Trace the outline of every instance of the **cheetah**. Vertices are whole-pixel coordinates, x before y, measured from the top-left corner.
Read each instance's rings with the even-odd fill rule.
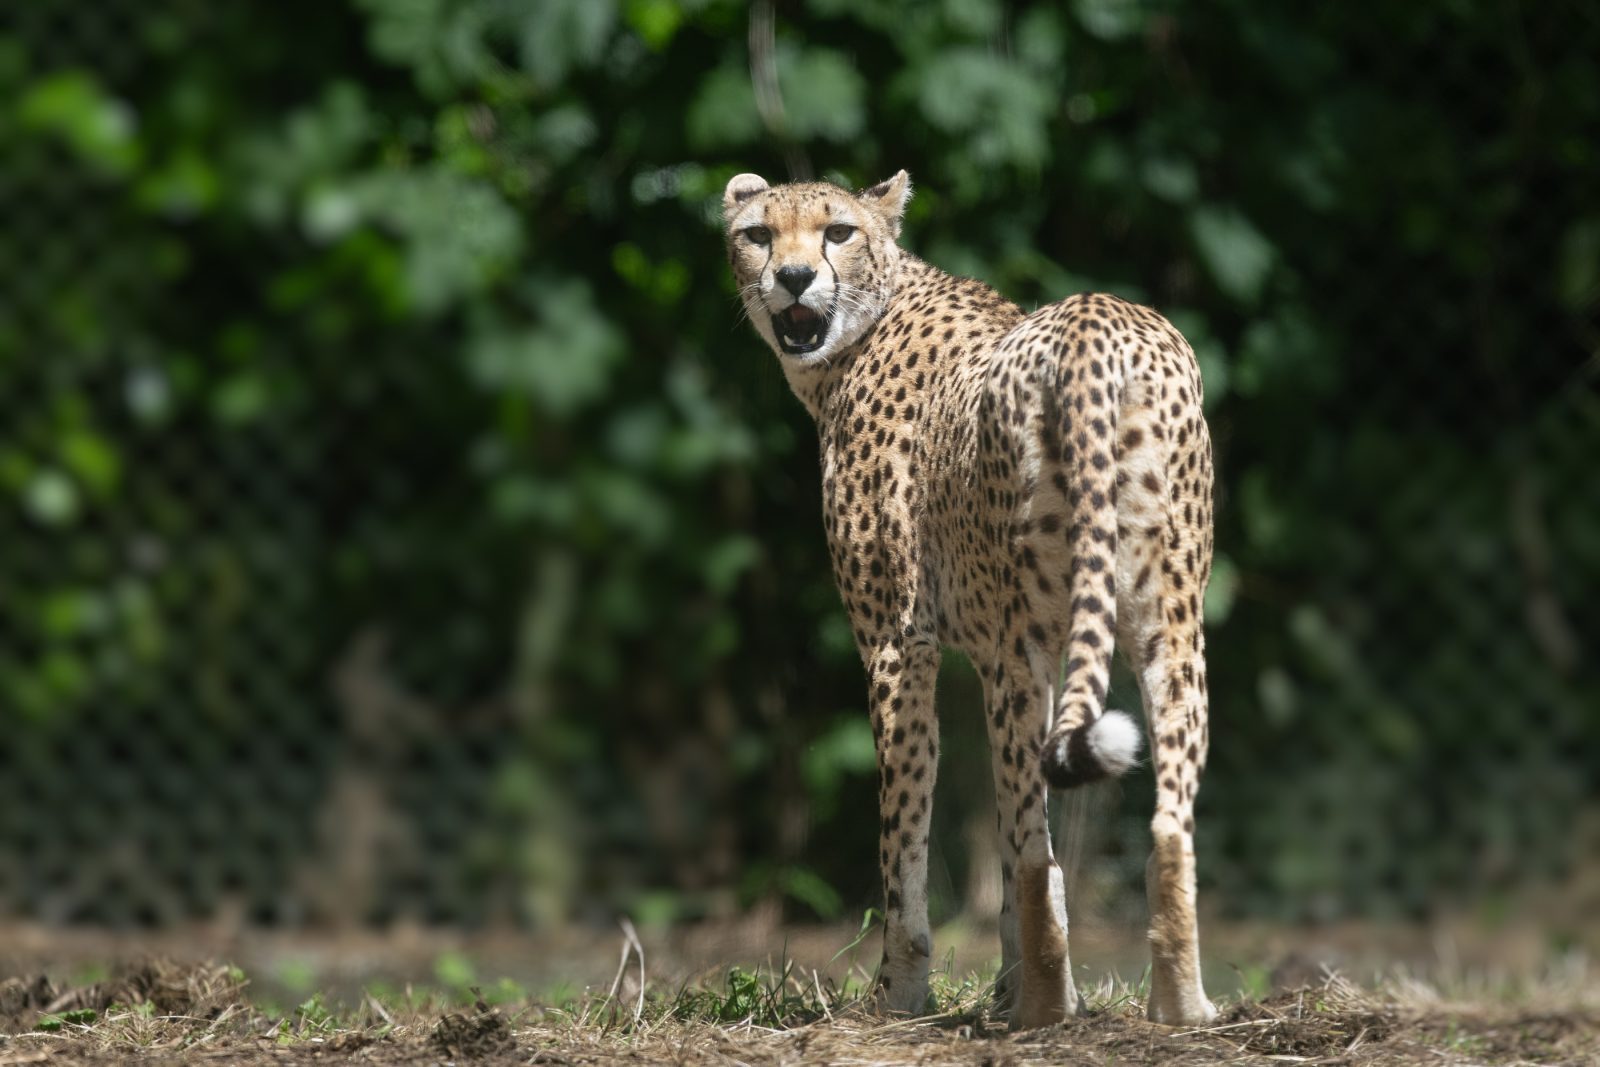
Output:
[[[1216,1015],[1203,990],[1198,959],[1193,808],[1209,740],[1201,603],[1212,560],[1212,458],[1197,362],[1187,341],[1157,312],[1108,295],[1077,295],[1027,314],[981,282],[945,274],[897,245],[911,180],[904,172],[855,194],[830,183],[770,184],[753,173],[732,177],[722,199],[728,254],[745,310],[819,430],[825,532],[834,574],[866,672],[879,778],[880,852],[886,922],[876,997],[886,1011],[923,1012],[932,950],[926,891],[929,829],[939,743],[933,693],[942,646],[963,652],[981,676],[996,795],[1004,893],[997,1001],[1017,1030],[1053,1024],[1083,1009],[1069,968],[1064,874],[1052,854],[1047,793],[1124,773],[1139,760],[1140,732],[1129,715],[1104,708],[1114,645],[1134,666],[1146,710],[1157,796],[1147,880],[1152,960],[1149,1017],[1164,1024],[1201,1025]]]

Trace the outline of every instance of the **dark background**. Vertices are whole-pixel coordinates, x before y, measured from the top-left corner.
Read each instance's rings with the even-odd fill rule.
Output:
[[[1219,464],[1219,561],[1207,600],[1215,740],[1198,826],[1203,905],[1228,917],[1292,921],[1506,914],[1536,892],[1554,945],[1597,908],[1600,576],[1600,7],[1574,0],[1324,4],[822,0],[747,5],[726,0],[13,1],[0,16],[0,916],[55,923],[164,924],[222,915],[270,924],[415,922],[546,927],[626,913],[655,924],[779,905],[790,919],[852,917],[877,900],[875,782],[861,675],[823,554],[813,430],[735,303],[716,218],[723,182],[738,170],[864,185],[907,167],[917,184],[904,242],[940,267],[984,278],[1027,307],[1090,288],[1152,302],[1199,351]],[[952,661],[942,683],[946,744],[933,866],[934,918],[993,910],[992,812],[975,681]],[[1081,899],[1125,919],[1137,913],[1151,792],[1140,773],[1072,802],[1061,829]],[[1138,704],[1125,676],[1112,702]]]

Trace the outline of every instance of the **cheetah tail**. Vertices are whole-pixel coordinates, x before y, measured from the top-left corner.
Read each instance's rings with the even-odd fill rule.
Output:
[[[1128,713],[1116,710],[1106,710],[1092,721],[1062,730],[1052,730],[1045,745],[1042,757],[1045,777],[1055,788],[1070,788],[1121,775],[1137,764],[1141,742],[1140,730]]]
[[[1123,383],[1122,363],[1116,356],[1096,358],[1079,339],[1074,357],[1069,347],[1061,354],[1054,400],[1060,462],[1057,484],[1064,480],[1071,524],[1068,535],[1072,556],[1069,579],[1070,623],[1064,683],[1041,754],[1044,776],[1054,787],[1069,788],[1124,773],[1137,761],[1141,731],[1125,713],[1104,710],[1116,634],[1116,590],[1117,522],[1116,447]]]

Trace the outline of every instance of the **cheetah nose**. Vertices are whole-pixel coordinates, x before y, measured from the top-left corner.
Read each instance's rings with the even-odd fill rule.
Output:
[[[809,267],[799,266],[786,266],[776,271],[775,277],[777,281],[794,296],[798,298],[804,293],[816,276],[816,272]]]

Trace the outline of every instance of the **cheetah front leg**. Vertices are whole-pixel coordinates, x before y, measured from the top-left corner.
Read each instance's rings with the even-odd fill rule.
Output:
[[[938,662],[938,648],[928,643],[908,642],[884,646],[868,659],[870,703],[880,777],[880,860],[885,898],[884,954],[879,974],[878,1004],[889,1011],[922,1014],[926,1009],[932,947],[926,888],[929,832],[938,752],[938,727],[934,712],[934,693]]]

